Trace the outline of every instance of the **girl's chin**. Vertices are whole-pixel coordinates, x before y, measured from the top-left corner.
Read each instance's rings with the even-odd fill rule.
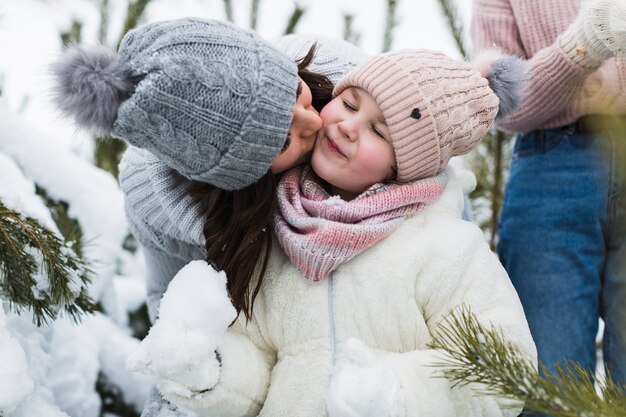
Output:
[[[327,160],[322,156],[318,155],[314,152],[311,159],[311,166],[316,175],[325,181],[329,182],[327,178],[332,178],[332,166],[329,165]]]

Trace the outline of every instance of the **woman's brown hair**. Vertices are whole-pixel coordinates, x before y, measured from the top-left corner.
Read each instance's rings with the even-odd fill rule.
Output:
[[[243,311],[247,319],[251,317],[253,303],[260,289],[263,277],[266,271],[272,247],[272,219],[276,206],[276,189],[278,179],[269,171],[255,183],[240,190],[226,191],[206,183],[194,182],[190,190],[191,196],[199,200],[204,218],[204,229],[206,260],[218,270],[224,270],[227,276],[227,288],[232,302],[238,313]],[[314,108],[319,111],[331,100],[333,85],[328,78],[307,69],[314,57],[316,46],[314,43],[306,55],[297,62],[299,76],[311,89]],[[257,281],[252,292],[250,287],[253,281]]]

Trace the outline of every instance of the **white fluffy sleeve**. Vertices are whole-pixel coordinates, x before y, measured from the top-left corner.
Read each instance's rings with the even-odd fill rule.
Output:
[[[444,320],[450,311],[462,305],[469,307],[481,324],[501,329],[506,338],[514,344],[536,365],[537,359],[536,349],[529,330],[521,304],[506,272],[495,255],[483,241],[480,230],[474,225],[466,222],[450,222],[444,218],[439,226],[437,219],[432,217],[429,227],[433,228],[429,232],[438,234],[436,247],[441,253],[432,254],[434,261],[420,272],[416,292],[417,301],[422,308],[431,334]],[[511,407],[510,401],[480,393],[480,388],[477,384],[453,388],[448,380],[440,376],[440,369],[431,365],[441,363],[442,353],[432,349],[402,353],[380,353],[379,357],[396,375],[400,384],[407,416],[422,417],[483,417],[518,416],[522,407]]]

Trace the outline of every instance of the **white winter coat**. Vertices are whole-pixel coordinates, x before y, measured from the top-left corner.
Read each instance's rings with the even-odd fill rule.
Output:
[[[465,171],[460,175],[451,170],[449,183],[441,199],[429,208],[407,219],[402,226],[382,241],[341,266],[327,280],[313,284],[303,279],[276,243],[260,292],[255,300],[252,320],[247,323],[242,313],[230,329],[219,351],[222,363],[220,381],[215,388],[192,399],[182,398],[171,392],[163,392],[165,397],[204,416],[321,417],[327,415],[326,405],[327,391],[332,375],[346,358],[342,354],[347,339],[354,337],[364,342],[393,373],[400,385],[404,416],[428,417],[518,416],[520,409],[506,409],[503,400],[479,394],[472,386],[452,388],[449,380],[437,376],[441,370],[431,365],[442,359],[429,347],[433,331],[451,310],[462,305],[469,306],[481,323],[495,325],[532,360],[536,362],[536,352],[519,299],[504,269],[485,243],[479,227],[460,219],[463,202],[462,186],[474,181],[473,175]]]

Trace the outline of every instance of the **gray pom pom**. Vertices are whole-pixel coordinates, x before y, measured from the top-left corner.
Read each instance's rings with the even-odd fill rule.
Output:
[[[72,117],[79,126],[92,130],[99,134],[109,134],[112,128],[120,105],[129,95],[133,87],[133,82],[125,73],[123,63],[113,51],[101,46],[88,48],[75,46],[69,49],[52,67],[52,74],[54,78],[53,99],[58,108],[67,116]]]
[[[499,99],[499,110],[496,118],[496,122],[504,120],[521,105],[522,99],[523,88],[528,79],[527,67],[525,61],[513,55],[509,55],[501,58],[494,62],[489,68],[486,75],[491,88]]]

